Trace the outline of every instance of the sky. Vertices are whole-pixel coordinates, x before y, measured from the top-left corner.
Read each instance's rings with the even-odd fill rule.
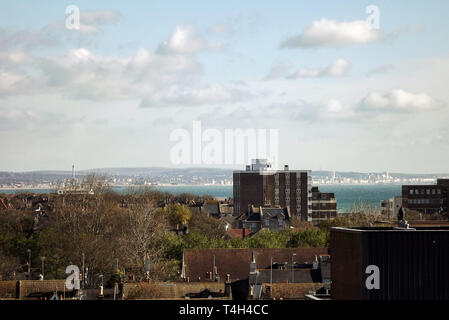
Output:
[[[169,138],[178,130],[192,133],[190,142],[181,142],[194,148],[193,127],[200,120],[202,130],[224,134],[225,130],[278,130],[278,162],[299,169],[371,172],[449,173],[449,92],[447,88],[449,69],[449,1],[167,1],[8,1],[0,0],[0,171],[70,170],[73,163],[79,170],[93,168],[162,166],[169,167],[243,167],[238,163],[195,161],[180,163],[173,162],[172,153],[179,141]],[[73,11],[66,11],[71,4],[80,11],[79,29],[68,28]],[[366,11],[368,6],[375,6],[379,11]],[[208,140],[200,142],[204,148]]]

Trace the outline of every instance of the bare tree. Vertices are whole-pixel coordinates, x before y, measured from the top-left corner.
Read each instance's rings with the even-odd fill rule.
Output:
[[[168,225],[167,216],[164,210],[157,207],[151,193],[147,193],[134,196],[133,199],[129,199],[130,203],[127,209],[127,228],[125,236],[122,240],[126,253],[127,264],[135,270],[140,270],[139,276],[145,275],[146,271],[146,260],[151,268],[162,260],[163,247],[155,245],[159,236],[166,232]],[[157,272],[152,270],[151,273],[157,277]]]

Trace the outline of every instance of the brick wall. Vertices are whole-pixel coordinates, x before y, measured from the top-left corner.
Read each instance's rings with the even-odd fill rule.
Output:
[[[316,291],[323,287],[323,283],[273,283],[271,290],[271,298],[275,298],[277,299],[281,298],[286,299],[305,299],[305,295],[309,294],[310,291]],[[266,292],[266,284],[264,284],[261,292]],[[265,298],[270,298],[269,296]]]
[[[207,282],[185,283],[172,283],[158,282],[156,283],[126,283],[124,286],[124,294],[127,299],[174,299],[183,298],[188,294],[195,294],[207,290],[214,292],[225,291],[225,286],[223,282]]]
[[[57,290],[60,292],[64,291],[65,280],[42,280],[44,281],[36,280],[20,280],[18,281],[0,281],[0,298],[15,298],[22,299],[26,298],[31,295],[37,293],[44,293],[53,292]],[[70,291],[66,289],[66,292]]]
[[[0,299],[7,299],[16,298],[17,290],[16,285],[17,287],[17,281],[0,281]]]

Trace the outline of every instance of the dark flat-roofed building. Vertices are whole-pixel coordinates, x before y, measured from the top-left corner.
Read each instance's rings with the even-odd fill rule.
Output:
[[[423,214],[433,214],[437,213],[444,214],[448,214],[449,186],[449,179],[437,179],[437,183],[433,185],[402,185],[402,206],[407,209],[417,211]]]
[[[449,300],[449,226],[402,229],[394,227],[372,228],[332,228],[330,242],[331,264],[331,289],[332,299],[341,300]]]

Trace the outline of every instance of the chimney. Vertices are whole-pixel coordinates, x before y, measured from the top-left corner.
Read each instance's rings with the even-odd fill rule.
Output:
[[[313,268],[314,270],[318,269],[319,265],[318,258],[315,254],[315,260],[313,262]]]
[[[256,264],[254,252],[252,252],[252,261],[250,263],[250,273],[252,274],[256,273]]]
[[[284,165],[284,170],[287,171],[289,170],[289,166],[288,165]]]

